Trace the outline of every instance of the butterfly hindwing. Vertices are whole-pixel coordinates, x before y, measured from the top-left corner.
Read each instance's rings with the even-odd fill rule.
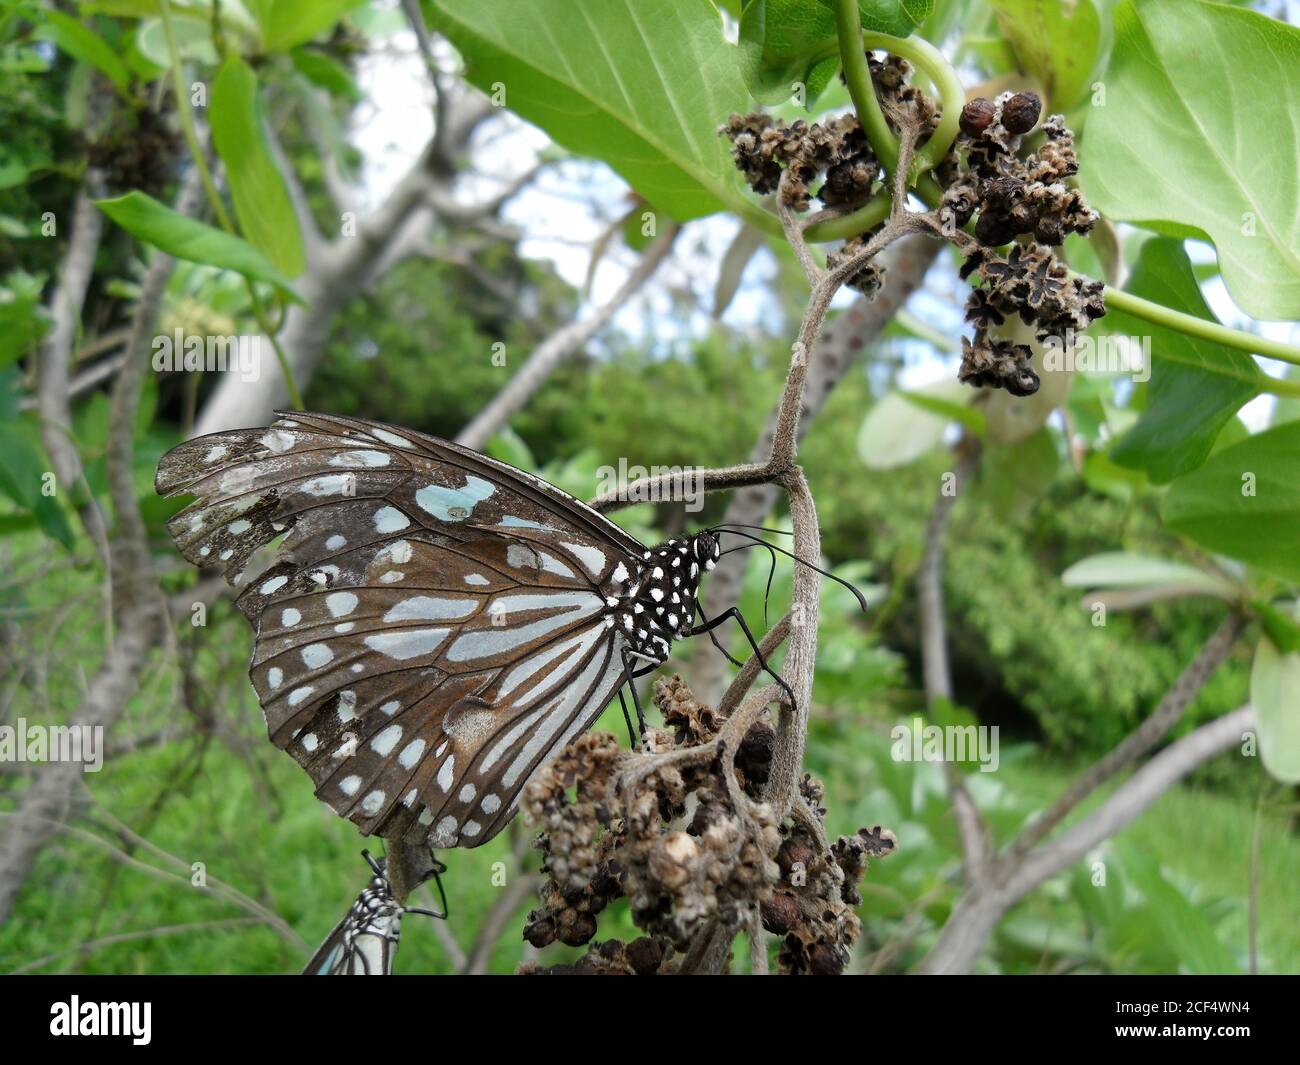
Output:
[[[601,516],[547,483],[446,441],[354,419],[294,413],[267,429],[230,432],[187,442],[163,457],[156,482],[160,493],[197,495],[168,525],[186,559],[218,568],[242,586],[236,601],[258,630],[250,672],[274,742],[291,753],[313,778],[319,798],[367,832],[449,846],[485,843],[510,819],[521,787],[540,763],[596,717],[623,681],[622,640],[602,616],[608,597],[617,593],[642,545]],[[256,573],[258,554],[282,538],[268,567]]]

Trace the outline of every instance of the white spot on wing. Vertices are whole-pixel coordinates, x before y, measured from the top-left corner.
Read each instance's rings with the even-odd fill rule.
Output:
[[[417,738],[405,747],[400,754],[398,760],[401,766],[408,769],[412,768],[419,760],[425,750],[426,744],[425,739]]]
[[[377,531],[383,534],[396,532],[408,527],[410,522],[406,515],[396,508],[391,506],[383,506],[375,512],[373,520]]]
[[[367,636],[364,642],[369,648],[396,660],[406,660],[430,653],[443,642],[451,630],[446,628],[433,628],[431,629],[417,629],[388,633],[380,633]]]
[[[317,669],[327,665],[334,657],[332,650],[326,645],[322,643],[315,643],[303,648],[301,652],[302,661],[310,668]]]
[[[382,757],[387,757],[396,745],[402,734],[402,727],[395,724],[387,727],[374,736],[370,742],[370,747]]]
[[[358,599],[355,594],[348,592],[337,592],[328,596],[326,600],[327,608],[333,617],[342,617],[352,612],[358,604]]]
[[[477,609],[478,603],[472,599],[450,599],[425,596],[414,596],[396,604],[383,616],[383,620],[388,623],[412,620],[435,620],[458,619],[469,616]]]
[[[329,461],[330,466],[345,468],[378,468],[388,466],[392,457],[383,451],[364,450],[347,450],[334,455]]]
[[[562,546],[573,554],[592,575],[598,577],[603,573],[607,560],[603,552],[596,548],[585,544],[562,542]]]
[[[440,789],[445,792],[449,791],[453,783],[455,770],[455,755],[453,754],[447,757],[438,771],[436,780]]]

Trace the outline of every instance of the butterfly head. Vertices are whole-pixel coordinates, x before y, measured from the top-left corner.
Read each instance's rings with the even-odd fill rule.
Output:
[[[693,559],[706,571],[711,571],[715,566],[720,556],[721,551],[719,538],[710,530],[703,530],[692,537],[691,550]]]

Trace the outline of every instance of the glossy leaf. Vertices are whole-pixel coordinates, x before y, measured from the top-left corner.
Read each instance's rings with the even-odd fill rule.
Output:
[[[209,110],[214,144],[226,167],[227,178],[241,233],[287,277],[297,277],[306,266],[301,232],[285,180],[272,154],[263,125],[257,77],[247,63],[233,54],[223,65],[213,85]]]
[[[728,208],[770,218],[749,199],[717,127],[732,113],[750,109],[735,49],[723,39],[721,16],[710,0],[531,0],[430,0],[430,27],[448,38],[464,56],[469,81],[512,110],[543,128],[556,142],[574,152],[604,160],[647,200],[684,221]]]
[[[1300,30],[1255,12],[1193,0],[1127,0],[1115,10],[1116,39],[1105,80],[1105,106],[1090,109],[1081,157],[1081,181],[1092,205],[1116,220],[1130,221],[1175,236],[1206,235],[1217,247],[1223,278],[1237,306],[1258,319],[1300,318],[1300,127],[1288,118],[1300,68]]]
[[[77,19],[59,10],[48,8],[43,13],[44,22],[37,28],[36,35],[52,42],[70,56],[97,69],[123,94],[129,91],[131,78],[127,67],[108,44],[97,34]]]
[[[1213,551],[1219,552],[1291,580],[1300,580],[1300,422],[1288,422],[1216,452],[1201,467],[1173,482],[1164,501],[1163,516],[1166,525]]]
[[[1137,423],[1111,450],[1111,458],[1120,465],[1145,471],[1153,483],[1162,484],[1199,466],[1210,453],[1220,432],[1241,406],[1257,395],[1264,376],[1250,356],[1245,353],[1117,312],[1107,315],[1103,322],[1110,332],[1150,338],[1151,378],[1147,391],[1146,406]],[[1167,237],[1145,241],[1136,269],[1125,290],[1154,302],[1211,321],[1216,320],[1203,299],[1181,242]]]
[[[834,0],[748,0],[741,17],[740,46],[743,73],[750,92],[759,102],[772,104],[791,100],[796,83],[804,85],[806,102],[811,106],[840,68]],[[858,0],[863,29],[907,37],[933,12],[933,0]]]
[[[97,206],[111,219],[138,239],[175,257],[233,270],[252,280],[265,281],[275,286],[293,301],[301,302],[287,280],[262,252],[246,241],[183,215],[141,192],[133,191],[120,197],[97,201]]]

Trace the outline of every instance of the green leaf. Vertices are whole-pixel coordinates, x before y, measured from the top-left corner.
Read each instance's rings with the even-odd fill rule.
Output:
[[[28,353],[36,342],[46,332],[49,323],[40,300],[45,277],[28,274],[22,271],[13,271],[0,282],[0,369],[7,367]]]
[[[1260,758],[1266,770],[1280,781],[1290,784],[1300,783],[1300,654],[1280,652],[1267,637],[1257,644],[1251,675],[1250,698],[1256,714]]]
[[[96,68],[124,95],[129,92],[131,78],[127,67],[108,44],[100,37],[77,19],[59,10],[48,8],[43,13],[44,22],[37,28],[35,36],[52,42],[73,58]]]
[[[1068,111],[1079,102],[1092,83],[1104,41],[1103,24],[1095,0],[991,0],[991,6],[997,11],[1002,32],[1013,48],[1021,69],[1039,82],[1045,91],[1048,110]]]
[[[1155,925],[1164,939],[1174,950],[1181,964],[1193,974],[1237,974],[1239,970],[1231,951],[1220,942],[1206,914],[1164,877],[1157,862],[1147,854],[1135,850],[1126,853],[1125,860],[1132,882],[1142,893],[1146,900],[1145,914]]]
[[[35,521],[46,534],[71,550],[75,543],[75,536],[64,512],[56,498],[45,495],[42,490],[48,465],[22,431],[19,422],[13,420],[0,423],[0,491],[25,512],[34,516]]]
[[[749,0],[740,19],[740,48],[743,74],[751,95],[762,103],[773,104],[791,99],[796,83],[805,85],[807,105],[811,106],[840,68],[834,0]],[[933,12],[933,0],[858,0],[863,29],[906,38]]]
[[[1289,580],[1300,580],[1300,422],[1288,422],[1214,453],[1200,468],[1172,482],[1162,508],[1164,524],[1209,549],[1233,557]]]
[[[273,156],[263,126],[256,74],[238,55],[231,55],[224,63],[212,89],[209,111],[214,145],[225,164],[232,199],[243,235],[287,277],[297,277],[306,266],[301,232],[285,180]]]
[[[315,85],[326,90],[329,94],[355,103],[362,99],[362,93],[351,74],[344,65],[331,57],[316,51],[303,48],[295,48],[290,52],[290,57],[296,69]]]
[[[1174,236],[1207,235],[1217,248],[1224,280],[1235,302],[1249,315],[1263,319],[1300,319],[1300,128],[1287,117],[1294,101],[1300,58],[1300,30],[1254,12],[1191,0],[1126,0],[1116,10],[1116,42],[1105,78],[1106,104],[1089,111],[1080,178],[1091,203],[1113,219],[1134,222]]]
[[[1263,601],[1254,601],[1251,605],[1267,637],[1281,651],[1288,654],[1300,652],[1300,624],[1295,620],[1294,612],[1289,613]]]
[[[1232,582],[1190,565],[1163,558],[1122,551],[1101,553],[1081,560],[1067,568],[1061,575],[1062,583],[1069,587],[1091,589],[1176,587],[1221,598],[1233,598],[1237,592]]]
[[[866,415],[859,432],[857,444],[859,456],[869,469],[890,469],[909,464],[942,444],[947,431],[953,420],[946,411],[975,395],[974,391],[952,378],[945,378],[905,395],[899,392],[890,393],[878,401]],[[942,414],[923,409],[916,401],[921,396],[941,401],[949,405]]]
[[[465,59],[469,81],[518,114],[543,128],[556,142],[573,152],[605,160],[644,198],[682,221],[732,208],[771,224],[771,216],[750,200],[717,127],[732,113],[750,109],[735,49],[724,40],[720,12],[707,0],[484,0],[430,0],[431,27],[447,36]]]
[[[1145,409],[1135,426],[1115,445],[1110,454],[1117,464],[1145,471],[1153,483],[1163,484],[1199,466],[1209,455],[1222,428],[1241,406],[1257,395],[1264,376],[1248,354],[1114,311],[1103,320],[1108,332],[1150,338],[1151,374]],[[1211,321],[1216,320],[1203,299],[1181,242],[1168,237],[1147,240],[1126,290],[1157,303]]]
[[[263,45],[269,52],[282,52],[311,40],[333,26],[350,10],[361,5],[364,0],[252,0],[248,5],[260,26]]]
[[[246,241],[183,215],[141,192],[133,191],[119,197],[96,201],[96,205],[111,219],[138,239],[178,258],[233,270],[252,280],[264,281],[273,285],[294,302],[302,302],[289,283],[262,252]]]

